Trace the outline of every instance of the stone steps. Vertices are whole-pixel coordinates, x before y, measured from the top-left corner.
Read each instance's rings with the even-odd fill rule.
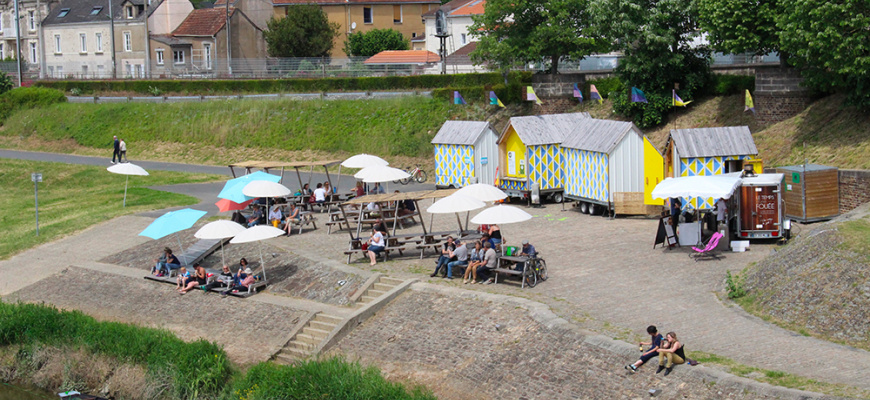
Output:
[[[321,313],[317,313],[294,337],[290,339],[278,353],[272,358],[276,363],[283,364],[291,364],[297,360],[304,359],[311,356],[321,343],[328,337],[331,332],[337,328],[343,319],[339,317]]]
[[[378,280],[368,288],[366,290],[356,303],[355,306],[359,308],[371,303],[403,282],[401,279],[392,278],[384,276],[380,276]]]

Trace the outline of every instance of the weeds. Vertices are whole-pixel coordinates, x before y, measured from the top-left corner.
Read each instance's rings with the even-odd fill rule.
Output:
[[[725,280],[727,295],[729,299],[737,299],[745,296],[746,292],[743,286],[743,279],[738,275],[732,275],[730,271],[726,271],[726,276]]]

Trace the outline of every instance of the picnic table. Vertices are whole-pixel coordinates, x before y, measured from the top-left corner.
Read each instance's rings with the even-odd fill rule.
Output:
[[[497,268],[494,269],[495,277],[494,281],[498,284],[498,275],[501,273],[516,276],[520,276],[521,282],[521,288],[524,288],[525,280],[521,278],[525,275],[530,257],[526,256],[501,256],[498,260]],[[524,263],[522,272],[511,267],[519,263]]]

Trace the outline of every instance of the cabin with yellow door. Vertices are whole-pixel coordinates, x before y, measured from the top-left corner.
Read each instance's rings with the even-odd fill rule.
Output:
[[[575,127],[580,120],[590,118],[589,113],[568,113],[534,116],[512,117],[498,140],[499,158],[499,187],[512,197],[528,198],[535,184],[543,195],[557,202],[563,201],[564,173],[564,159],[561,143],[576,130]]]

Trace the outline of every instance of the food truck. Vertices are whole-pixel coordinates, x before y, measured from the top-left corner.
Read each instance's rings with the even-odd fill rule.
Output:
[[[733,213],[736,220],[734,235],[737,239],[770,239],[783,237],[787,224],[783,219],[784,204],[783,199],[783,184],[784,174],[779,173],[742,176],[742,181],[735,194],[736,208]]]

